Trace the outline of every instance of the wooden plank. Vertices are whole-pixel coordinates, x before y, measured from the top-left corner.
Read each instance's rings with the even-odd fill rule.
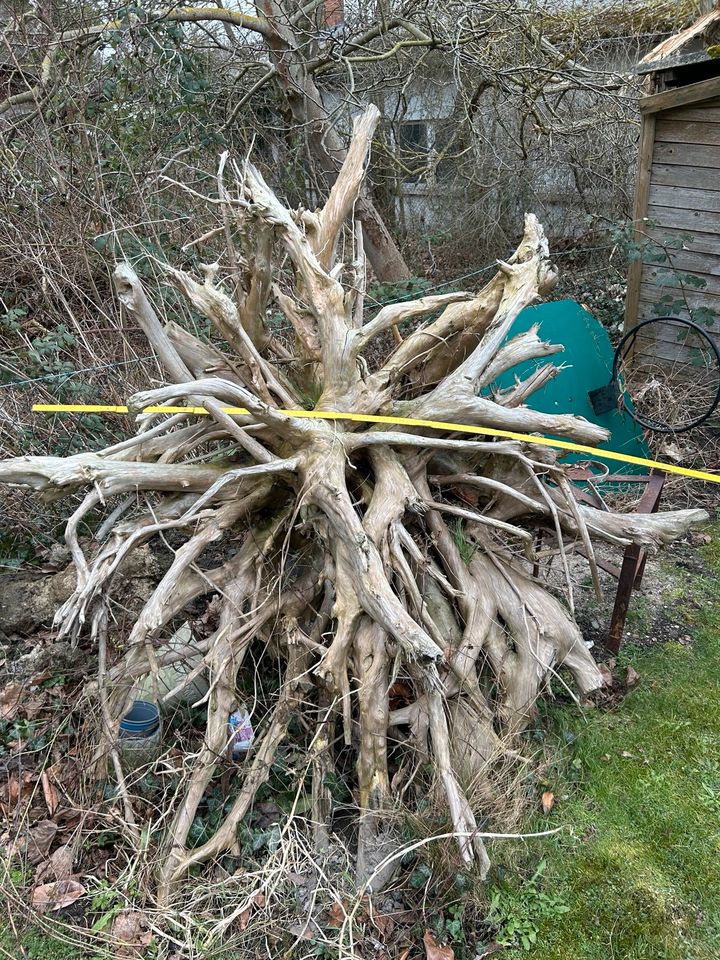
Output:
[[[653,163],[651,178],[653,187],[659,185],[700,189],[720,192],[720,155],[718,155],[718,168],[712,168],[689,165]]]
[[[654,323],[643,328],[637,333],[636,342],[638,350],[645,349],[641,344],[663,344],[674,349],[681,346],[700,354],[711,356],[711,349],[709,344],[705,341],[694,331],[688,331],[688,335],[682,339],[677,339],[680,335],[680,325],[666,325],[659,323]],[[709,336],[716,340],[716,334],[711,330],[706,330]],[[651,312],[647,319],[653,319]]]
[[[665,333],[660,332],[657,336],[654,334],[656,341],[675,345],[684,341],[678,339],[679,334],[676,328],[674,330],[675,325],[671,325],[674,329],[667,329]],[[688,338],[690,344],[700,348],[704,351],[708,351],[711,349],[708,343],[703,339],[694,331],[690,331]],[[701,324],[700,325],[705,333],[717,343],[720,330],[715,320],[715,328],[708,328]],[[655,305],[647,305],[641,301],[641,306],[646,315],[643,319],[656,320],[655,309]],[[652,330],[655,330],[661,325],[658,323],[652,323]]]
[[[716,98],[693,106],[688,106],[662,112],[658,119],[667,120],[679,120],[705,122],[720,123],[720,98]]]
[[[649,205],[645,215],[659,227],[675,228],[686,231],[693,235],[697,233],[704,233],[716,235],[720,234],[720,213],[690,210],[672,207]]]
[[[633,351],[649,353],[659,351],[659,355],[667,356],[678,355],[678,350],[682,348],[695,356],[705,356],[710,361],[713,356],[708,343],[701,344],[700,339],[694,333],[689,341],[683,341],[668,339],[653,338],[649,336],[643,336],[644,330],[639,333],[633,345]],[[708,330],[710,336],[717,342],[717,334]],[[646,319],[652,319],[652,313]]]
[[[708,234],[695,234],[691,235],[681,229],[648,225],[645,231],[645,236],[654,241],[657,246],[664,246],[673,241],[682,240],[683,247],[682,251],[672,248],[668,248],[669,254],[674,258],[676,254],[700,255],[708,254],[714,257],[720,257],[720,235]]]
[[[681,345],[645,343],[637,343],[632,360],[634,366],[640,362],[642,357],[646,362],[659,362],[668,368],[672,368],[676,371],[684,368],[688,371],[692,371],[696,378],[701,371],[704,377],[716,377],[715,367],[710,366],[703,356],[694,355]]]
[[[720,167],[720,152],[716,146],[712,145],[657,142],[653,154],[653,162],[715,168]]]
[[[692,375],[693,379],[698,378],[699,373],[707,383],[711,376],[715,377],[715,370],[701,357],[694,357],[681,347],[677,349],[667,345],[638,344],[633,355],[633,368],[639,365],[662,367],[671,375],[683,372],[687,375]]]
[[[679,289],[655,286],[652,282],[646,281],[644,274],[641,286],[641,297],[646,302],[655,303],[662,299],[669,294],[675,299],[680,299],[683,295]],[[713,302],[720,299],[720,293],[714,291],[698,290],[692,290],[685,288],[684,295],[690,307],[695,307],[707,304],[710,309],[718,309],[719,304]]]
[[[670,350],[662,349],[660,353],[650,352],[645,352],[638,346],[633,356],[633,365],[647,368],[662,369],[667,372],[668,377],[680,377],[697,378],[699,367],[690,357],[682,353],[674,353]]]
[[[714,190],[660,185],[654,184],[654,175],[649,194],[649,204],[658,206],[671,207],[678,206],[682,208],[697,211],[720,212],[720,193]]]
[[[650,339],[638,337],[634,345],[632,361],[634,367],[638,356],[655,357],[665,360],[676,360],[680,363],[692,365],[697,371],[703,371],[705,375],[718,379],[718,371],[717,364],[709,348],[698,349],[691,344],[675,343],[664,341],[654,341]]]
[[[683,144],[693,144],[720,145],[720,126],[714,123],[691,121],[665,120],[658,116],[656,123],[655,142],[669,142]]]
[[[640,110],[643,115],[653,115],[659,111],[700,102],[720,95],[720,77],[714,77],[707,80],[641,98],[639,105]]]
[[[672,297],[671,303],[683,301],[684,306],[678,310],[663,305],[663,309],[669,317],[678,313],[682,316],[686,315],[688,309],[695,310],[703,308],[713,311],[715,317],[710,332],[714,334],[720,331],[720,325],[717,320],[720,315],[720,293],[707,293],[703,291],[698,293],[685,290],[684,295],[679,291],[657,287],[650,283],[642,282],[640,292],[640,300],[645,304],[659,304],[668,296]]]
[[[694,287],[692,283],[687,283],[682,271],[678,270],[669,271],[665,268],[649,264],[643,272],[643,283],[649,283],[658,289],[662,289],[663,293],[680,293],[679,289],[665,284],[661,287],[657,284],[658,274],[664,279],[666,274],[670,272],[683,283],[686,290],[691,290],[700,294],[706,294],[710,296],[720,296],[720,273],[715,275],[709,274],[688,273],[699,280],[703,281],[705,285],[701,287]]]
[[[641,298],[640,304],[647,315],[643,318],[657,320],[652,325],[644,328],[638,333],[638,343],[642,337],[655,341],[673,344],[678,344],[687,340],[696,345],[701,345],[701,338],[696,332],[677,324],[668,323],[659,321],[655,310],[655,304]],[[711,328],[701,324],[702,329],[715,340],[720,330],[720,314],[715,319]],[[681,316],[688,319],[687,311],[683,310]],[[703,349],[709,349],[709,345],[704,345]]]
[[[680,275],[680,280],[684,281],[682,274],[686,273],[705,281],[707,286],[697,289],[711,289],[711,283],[720,282],[720,258],[708,255],[688,253],[681,251],[669,251],[670,262],[658,264],[646,262],[646,267],[643,273],[644,278],[650,278],[655,283],[658,274],[674,273]]]
[[[655,117],[652,113],[642,117],[636,179],[636,187],[633,214],[635,239],[641,241],[643,233],[643,221],[647,213],[653,155],[655,124]],[[643,266],[642,260],[635,260],[629,266],[624,322],[624,331],[636,326]]]

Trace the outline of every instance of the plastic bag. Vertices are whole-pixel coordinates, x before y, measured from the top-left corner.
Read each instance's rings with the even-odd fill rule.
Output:
[[[249,713],[244,705],[240,705],[240,707],[229,716],[229,723],[231,739],[232,753],[234,757],[246,752],[250,749],[254,739],[254,733]]]

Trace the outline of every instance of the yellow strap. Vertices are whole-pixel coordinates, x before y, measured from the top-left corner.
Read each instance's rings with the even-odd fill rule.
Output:
[[[545,446],[641,466],[695,479],[720,484],[720,474],[701,471],[563,440],[520,433],[487,427],[414,418],[327,411],[281,409],[276,411],[291,417],[349,421],[418,427],[436,430],[477,434],[515,440],[530,444]],[[124,414],[129,412],[128,407],[123,405],[81,404],[33,404],[33,412],[111,413]],[[141,411],[146,414],[184,414],[207,415],[208,411],[202,407],[172,406],[148,406]],[[246,408],[229,406],[222,408],[225,413],[236,415],[246,415],[250,413]]]

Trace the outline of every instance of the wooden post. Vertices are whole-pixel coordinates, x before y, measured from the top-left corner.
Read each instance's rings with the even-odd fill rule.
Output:
[[[634,226],[634,236],[639,242],[644,234],[643,220],[647,213],[650,187],[655,128],[655,113],[642,115],[635,198],[633,214]],[[624,326],[626,332],[637,324],[641,281],[644,263],[641,257],[631,263],[629,267]],[[627,354],[632,355],[633,342]]]

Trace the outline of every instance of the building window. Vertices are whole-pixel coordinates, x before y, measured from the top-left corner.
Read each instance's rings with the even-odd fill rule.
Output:
[[[403,181],[410,183],[414,183],[419,181],[425,172],[430,146],[430,134],[429,125],[424,121],[400,122],[398,129],[398,138],[399,158],[405,169],[403,173]]]
[[[396,139],[398,159],[403,167],[401,177],[405,184],[422,183],[429,187],[452,180],[456,173],[455,144],[452,140],[455,127],[451,120],[417,120],[401,122],[397,127]],[[447,149],[447,156],[442,155]]]

